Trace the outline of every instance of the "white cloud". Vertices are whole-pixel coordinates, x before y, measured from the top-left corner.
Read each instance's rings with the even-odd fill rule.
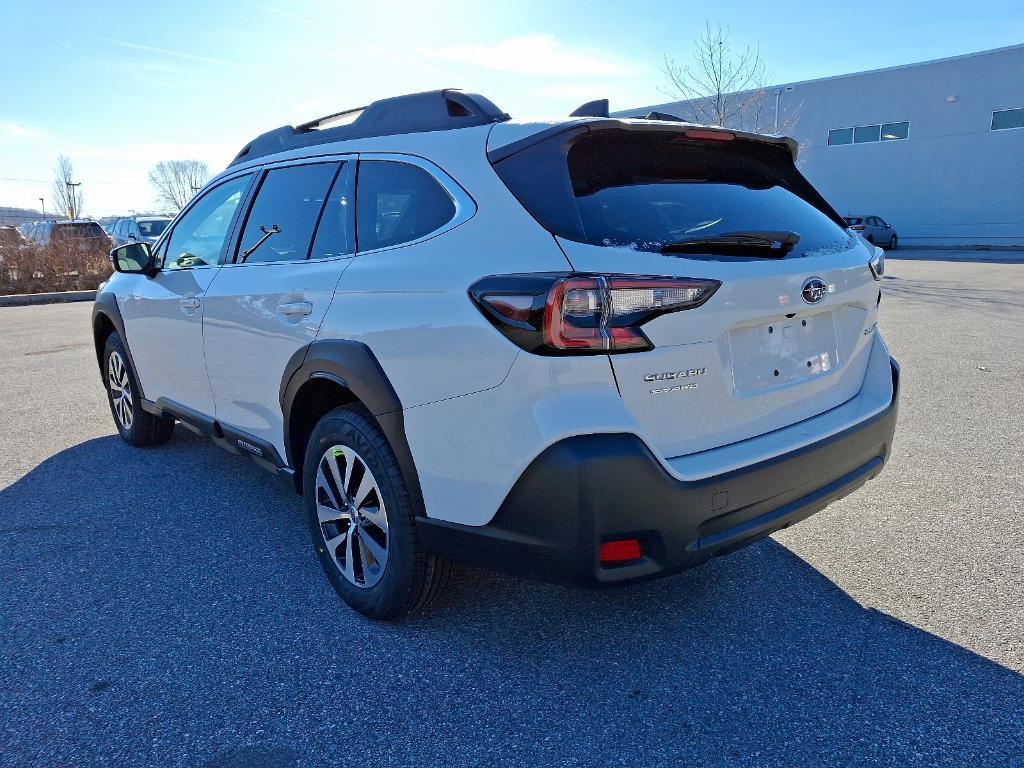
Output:
[[[238,63],[222,59],[203,56],[181,51],[150,46],[117,39],[94,35],[93,37],[124,48],[162,54],[176,58],[195,62],[223,66],[237,66]]]
[[[593,76],[616,76],[632,74],[636,71],[635,65],[623,59],[602,53],[593,53],[568,48],[550,35],[539,34],[511,38],[493,45],[473,44],[453,45],[442,48],[420,49],[422,54],[438,59],[522,74],[564,77]]]
[[[15,123],[7,120],[0,119],[0,141],[32,137],[38,135],[38,131]]]

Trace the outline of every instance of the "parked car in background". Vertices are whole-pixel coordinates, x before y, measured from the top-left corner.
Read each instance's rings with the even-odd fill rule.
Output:
[[[92,220],[75,220],[73,221],[50,221],[38,222],[31,226],[26,235],[26,239],[31,246],[44,247],[58,243],[63,243],[74,246],[78,250],[87,250],[112,247],[110,239],[97,222]]]
[[[875,215],[851,216],[844,217],[851,230],[857,232],[869,243],[879,245],[891,250],[896,248],[898,244],[898,236],[896,230],[888,223],[880,217]]]
[[[0,257],[6,251],[18,249],[25,244],[25,240],[19,229],[12,226],[4,226],[0,228]]]
[[[170,223],[172,219],[168,217],[145,216],[147,217],[129,217],[120,219],[113,224],[109,231],[114,247],[135,242],[143,242],[154,243]]]

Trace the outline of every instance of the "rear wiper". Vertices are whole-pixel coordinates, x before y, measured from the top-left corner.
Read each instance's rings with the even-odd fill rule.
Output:
[[[716,235],[691,238],[664,245],[660,250],[661,253],[673,253],[690,254],[709,253],[725,255],[754,255],[780,258],[792,251],[800,239],[800,235],[791,231],[750,230],[720,233]]]

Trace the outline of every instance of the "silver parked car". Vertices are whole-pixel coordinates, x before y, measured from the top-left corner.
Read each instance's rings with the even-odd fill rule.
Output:
[[[110,235],[115,247],[131,243],[142,242],[153,244],[166,228],[171,221],[171,217],[153,216],[139,216],[119,219],[110,227]]]
[[[898,236],[896,230],[888,223],[879,216],[869,215],[865,216],[848,216],[844,217],[850,229],[861,235],[867,242],[884,247],[890,250],[896,248],[898,244]]]

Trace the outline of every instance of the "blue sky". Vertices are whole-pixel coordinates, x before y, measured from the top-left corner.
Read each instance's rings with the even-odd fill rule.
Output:
[[[242,145],[259,132],[396,94],[448,86],[479,90],[515,116],[564,114],[590,98],[609,97],[615,109],[666,101],[664,76],[659,71],[664,53],[683,61],[707,20],[727,26],[735,43],[758,46],[773,82],[788,82],[938,58],[1024,42],[1024,7],[1019,0],[993,0],[983,5],[908,1],[883,3],[757,2],[718,4],[655,0],[640,2],[441,2],[285,2],[278,0],[59,3],[0,0],[3,35],[0,58],[4,96],[0,101],[0,205],[37,206],[41,195],[50,209],[49,181],[58,153],[70,155],[85,193],[85,213],[96,216],[151,208],[153,196],[145,175],[159,160],[196,157],[218,172]]]

